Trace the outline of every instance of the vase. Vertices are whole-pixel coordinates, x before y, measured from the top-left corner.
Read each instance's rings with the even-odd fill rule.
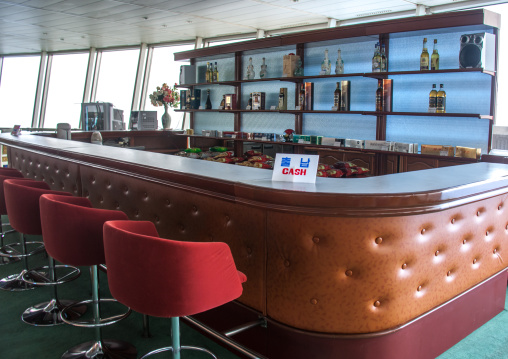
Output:
[[[164,107],[164,114],[163,114],[161,119],[162,123],[162,128],[165,129],[170,129],[171,123],[171,117],[169,113],[168,112],[168,107],[166,104]]]

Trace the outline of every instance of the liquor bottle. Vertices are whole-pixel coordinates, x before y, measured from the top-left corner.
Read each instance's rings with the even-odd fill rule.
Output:
[[[223,97],[220,103],[220,104],[219,108],[222,109],[224,109],[225,103],[225,95],[223,95]]]
[[[296,76],[303,76],[304,71],[303,70],[303,65],[301,60],[299,56],[296,63],[295,71],[294,69],[293,75]]]
[[[381,63],[381,58],[379,48],[379,43],[377,43],[376,42],[374,55],[372,59],[372,72],[380,72],[381,68],[380,65],[381,67],[380,61]]]
[[[205,109],[210,110],[212,109],[212,106],[210,98],[210,91],[208,88],[207,93],[207,99],[205,105]]]
[[[420,70],[423,71],[429,70],[429,54],[427,48],[427,38],[424,38],[423,41],[423,47],[422,52],[420,58]]]
[[[440,88],[438,92],[437,91],[436,111],[438,113],[445,113],[446,111],[446,92],[445,92],[443,84],[440,84]]]
[[[252,57],[249,58],[249,63],[247,69],[247,80],[251,80],[255,78],[255,74],[254,67],[252,63]]]
[[[299,102],[300,110],[305,110],[305,88],[302,83],[299,95]]]
[[[207,62],[206,77],[206,82],[209,83],[211,82],[211,75],[210,62]]]
[[[217,63],[216,61],[214,67],[213,65],[212,78],[212,82],[218,82],[218,74]]]
[[[381,72],[387,72],[388,68],[387,59],[385,51],[385,44],[382,44],[381,51],[381,55],[380,53],[381,58],[381,62],[380,69]]]
[[[259,72],[260,78],[262,78],[266,77],[267,73],[267,65],[265,63],[265,59],[263,56],[262,61],[262,63],[260,73]]]
[[[428,112],[430,113],[434,113],[436,112],[437,102],[437,95],[436,84],[432,84],[432,89],[429,94],[429,105]]]
[[[341,101],[341,83],[339,82],[336,83],[336,88],[334,92],[334,103],[333,108],[334,106],[335,110],[340,111]]]
[[[434,39],[434,43],[433,52],[431,56],[431,70],[439,70],[439,56],[437,48],[437,39]]]
[[[328,57],[328,49],[325,49],[324,58],[321,65],[321,70],[320,75],[330,75],[331,73],[331,62]]]
[[[251,110],[252,110],[252,105],[253,101],[252,94],[251,92],[250,95],[248,102],[248,109]]]
[[[344,72],[344,62],[341,57],[341,51],[342,50],[338,49],[338,57],[335,66],[335,74],[343,74]]]
[[[383,110],[383,84],[382,80],[378,80],[378,88],[376,91],[376,111],[378,112],[382,112]]]

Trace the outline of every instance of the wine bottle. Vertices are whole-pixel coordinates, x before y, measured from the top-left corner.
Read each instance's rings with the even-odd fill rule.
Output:
[[[216,61],[214,66],[212,65],[213,66],[212,77],[212,82],[217,82],[218,80],[218,74],[217,63]]]
[[[445,113],[446,111],[446,92],[445,92],[443,84],[440,84],[440,88],[438,92],[437,91],[436,111],[438,113]]]
[[[210,66],[210,62],[207,62],[206,75],[206,82],[209,83],[211,82],[211,78],[210,74],[211,76]]]
[[[336,111],[340,111],[341,101],[341,83],[339,82],[336,83],[336,88],[334,92],[334,107]]]
[[[219,105],[220,109],[221,109],[223,110],[225,106],[225,95],[223,95],[223,97],[220,103],[220,107]]]
[[[372,72],[380,72],[380,61],[381,59],[379,49],[379,43],[377,43],[376,42],[374,55],[372,59]]]
[[[343,74],[344,72],[344,62],[341,57],[341,51],[342,50],[338,49],[338,57],[336,61],[335,68],[335,74]]]
[[[433,52],[431,56],[431,70],[439,70],[439,56],[437,48],[437,39],[434,39],[434,43]]]
[[[427,38],[424,38],[423,41],[423,47],[422,52],[420,58],[420,70],[423,71],[429,70],[429,54],[427,48]]]
[[[380,67],[381,72],[387,72],[388,68],[387,59],[385,51],[385,44],[382,44],[381,51],[381,55],[380,53],[381,58],[381,62]]]
[[[434,113],[436,112],[437,102],[437,95],[436,84],[432,84],[432,89],[429,94],[429,103],[428,112],[430,113]]]
[[[248,109],[251,110],[252,110],[252,105],[253,101],[252,94],[251,92],[250,95],[248,102]]]
[[[382,112],[383,110],[383,84],[382,80],[378,80],[378,88],[376,91],[376,111],[378,112]]]
[[[305,89],[303,85],[304,84],[300,84],[302,85],[300,90],[299,97],[299,102],[300,110],[305,110]]]
[[[210,110],[212,109],[212,106],[210,98],[210,91],[208,88],[207,93],[207,99],[205,105],[205,109]]]

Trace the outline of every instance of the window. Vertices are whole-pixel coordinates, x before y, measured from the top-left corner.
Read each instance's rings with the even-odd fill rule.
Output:
[[[174,53],[184,51],[191,50],[195,47],[192,45],[178,45],[180,46],[162,47],[158,47],[153,50],[151,69],[148,83],[147,94],[145,101],[145,106],[144,110],[149,111],[157,111],[157,117],[159,120],[159,127],[162,127],[161,118],[164,112],[164,107],[155,107],[150,103],[149,95],[155,91],[157,86],[162,86],[163,82],[171,86],[179,82],[180,66],[182,65],[189,64],[189,62],[174,62]],[[185,114],[181,112],[175,112],[173,109],[169,108],[169,113],[171,117],[171,128],[178,129],[182,128],[182,122]]]
[[[140,52],[140,48],[128,50],[106,51],[102,52],[102,57],[100,67],[95,101],[112,103],[116,109],[123,110],[124,120],[127,126],[130,115],[131,108],[137,70],[138,60]]]
[[[10,128],[17,124],[23,127],[31,127],[38,77],[40,62],[40,56],[28,56],[24,57],[5,57],[3,61],[3,65],[0,82],[0,127],[5,127]]]
[[[57,123],[69,123],[74,130],[80,127],[80,114],[87,69],[89,53],[83,53],[81,54],[76,54],[54,55],[53,57],[47,99],[46,110],[44,120],[44,128],[56,128]]]

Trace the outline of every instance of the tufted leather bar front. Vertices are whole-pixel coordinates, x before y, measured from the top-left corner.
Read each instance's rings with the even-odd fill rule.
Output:
[[[0,142],[11,145],[9,155],[11,166],[21,170],[26,176],[47,181],[53,188],[88,197],[95,207],[122,210],[133,220],[149,220],[155,223],[162,237],[185,241],[224,241],[231,247],[238,268],[248,276],[240,302],[280,326],[315,335],[376,335],[399,328],[457,297],[506,269],[508,263],[508,165],[471,164],[458,167],[489,171],[484,180],[473,177],[453,186],[429,184],[430,173],[448,174],[461,169],[440,169],[386,176],[377,182],[321,179],[314,189],[273,184],[268,176],[240,181],[184,173],[178,168],[182,163],[159,154],[150,155],[139,152],[123,152],[81,144],[83,149],[62,149],[47,139],[35,140],[6,139],[0,136]],[[397,179],[412,179],[417,187],[430,189],[411,192],[398,191]],[[175,162],[174,168],[154,167],[155,160]],[[238,169],[238,173],[268,173],[261,170]],[[370,192],[352,183],[378,186]],[[235,166],[210,164],[221,169],[236,171]],[[147,163],[131,162],[133,157],[145,159]],[[196,162],[186,159],[185,166],[194,166]],[[351,186],[364,192],[349,193]],[[338,182],[347,189],[335,187]]]
[[[269,317],[291,326],[311,331],[333,333],[369,333],[382,331],[402,325],[465,291],[507,267],[508,259],[508,211],[507,194],[488,199],[435,213],[398,217],[382,217],[352,218],[307,216],[273,212],[268,215],[267,254],[267,312]]]

